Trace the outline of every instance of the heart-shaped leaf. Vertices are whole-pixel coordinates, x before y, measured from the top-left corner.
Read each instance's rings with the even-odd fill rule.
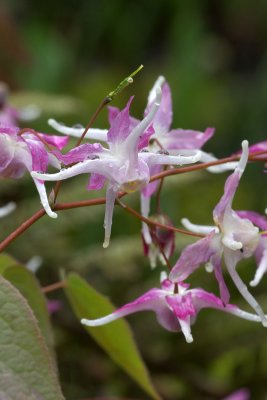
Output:
[[[64,400],[57,378],[52,359],[35,317],[27,302],[20,292],[6,280],[0,276],[0,400]]]

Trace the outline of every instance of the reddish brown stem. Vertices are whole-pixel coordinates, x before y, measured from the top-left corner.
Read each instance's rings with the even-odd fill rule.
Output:
[[[117,203],[123,208],[136,217],[150,226],[156,226],[162,229],[169,230],[191,236],[195,237],[199,237],[202,238],[206,236],[204,235],[195,233],[185,230],[177,228],[173,227],[175,226],[165,225],[160,223],[152,220],[143,216],[133,209],[124,203],[123,203],[117,199]]]
[[[29,132],[35,136],[46,146],[48,150],[52,152],[53,150],[53,149],[46,141],[38,132],[31,128],[24,128],[19,131],[18,136],[22,136],[25,132],[25,134],[29,133]]]
[[[150,229],[150,233],[152,237],[156,242],[159,249],[164,259],[167,266],[170,271],[172,270],[172,267],[170,263],[168,258],[165,253],[158,237],[157,236],[156,232],[152,229]]]
[[[67,286],[66,282],[62,281],[61,281],[54,283],[44,287],[41,289],[43,293],[47,293],[52,292],[59,289],[63,288]]]

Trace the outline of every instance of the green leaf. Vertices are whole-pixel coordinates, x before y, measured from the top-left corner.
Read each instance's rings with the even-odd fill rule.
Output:
[[[126,321],[122,319],[100,327],[87,327],[85,328],[94,339],[122,369],[128,373],[153,399],[159,400],[160,398],[150,380],[148,371],[140,355],[136,345],[131,331]],[[94,319],[110,313],[114,311],[114,307],[109,300],[99,293],[75,273],[71,273],[67,277],[66,281],[67,285],[65,289],[66,294],[69,299],[75,313],[79,319],[84,318]]]
[[[24,296],[32,310],[38,322],[43,335],[45,338],[52,355],[54,355],[53,350],[53,345],[54,345],[51,325],[45,297],[41,291],[40,287],[36,278],[33,274],[17,261],[13,258],[7,254],[0,254],[0,274],[6,279],[12,283],[21,293]]]
[[[38,323],[32,311],[24,298],[19,291],[0,275],[0,400],[63,400],[64,398],[61,391],[48,348],[39,328]]]

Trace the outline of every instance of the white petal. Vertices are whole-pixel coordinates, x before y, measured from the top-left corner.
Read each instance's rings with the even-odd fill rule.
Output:
[[[106,202],[105,215],[104,222],[105,236],[104,240],[103,247],[106,248],[109,246],[111,231],[112,222],[114,206],[115,201],[117,192],[113,190],[112,186],[107,188],[106,197]]]
[[[267,270],[267,249],[265,250],[264,250],[262,258],[261,258],[259,266],[257,268],[254,279],[250,282],[250,286],[254,287],[258,285],[258,284],[261,280],[263,276]]]
[[[159,88],[162,89],[163,86],[166,81],[164,76],[159,76],[156,81],[149,94],[148,99],[148,104],[151,104],[154,100],[155,102],[156,94],[156,93]]]
[[[229,170],[233,170],[237,167],[238,163],[239,162],[227,162],[227,163],[209,167],[208,166],[207,170],[212,173],[221,173]],[[212,155],[207,153],[203,151],[200,152],[202,153],[201,156],[200,161],[206,163],[206,162],[210,162],[217,161],[218,159]]]
[[[214,226],[202,225],[198,225],[191,223],[189,219],[185,218],[182,218],[181,221],[182,225],[188,230],[195,233],[204,234],[206,235],[212,232],[213,231],[215,231],[215,233],[219,233],[219,231],[218,227]]]
[[[68,127],[59,123],[54,119],[50,118],[47,123],[56,130],[61,133],[66,135],[75,137],[80,138],[82,135],[85,129],[84,127],[80,128],[78,128]],[[86,139],[98,140],[103,141],[107,141],[107,130],[105,129],[100,129],[90,128],[87,132],[85,136]]]
[[[248,290],[247,286],[244,283],[238,274],[236,270],[236,264],[231,255],[230,252],[224,252],[225,262],[228,271],[234,283],[241,294],[244,298],[246,300],[259,316],[264,327],[267,327],[267,319],[262,309],[256,300]]]
[[[179,318],[178,318],[181,328],[181,330],[185,337],[187,343],[191,343],[193,342],[193,338],[191,333],[190,320],[190,316],[189,316],[185,319],[187,320],[183,320]]]
[[[48,216],[55,219],[56,218],[59,216],[54,212],[52,210],[49,203],[46,191],[45,186],[44,184],[38,181],[38,179],[33,179],[34,182],[38,191],[40,197],[41,203]]]

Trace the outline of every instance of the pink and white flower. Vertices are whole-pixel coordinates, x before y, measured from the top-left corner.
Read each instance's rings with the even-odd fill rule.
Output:
[[[67,143],[69,137],[62,137],[49,135],[38,133],[39,138],[30,131],[25,130],[22,135],[19,128],[12,126],[2,126],[0,129],[0,178],[10,178],[17,179],[23,176],[26,171],[33,172],[31,171],[45,172],[49,164],[57,168],[60,168],[60,164],[56,157],[50,152],[47,149],[44,142],[53,147],[61,150]],[[45,210],[50,217],[54,218],[58,215],[51,210],[43,182],[36,178],[33,179],[39,194],[41,202]]]
[[[143,120],[137,124],[133,124],[129,112],[132,97],[125,108],[113,119],[107,135],[109,148],[104,147],[98,143],[91,144],[87,143],[73,149],[64,156],[59,152],[54,152],[59,160],[66,165],[76,164],[55,174],[44,174],[33,172],[32,176],[39,179],[53,181],[65,179],[81,174],[88,173],[92,174],[89,184],[88,189],[101,189],[106,181],[108,182],[106,196],[106,207],[104,223],[105,231],[104,247],[108,246],[110,238],[114,204],[117,195],[120,190],[128,192],[133,192],[140,189],[149,182],[150,176],[150,167],[157,165],[182,165],[197,162],[201,156],[199,152],[194,152],[173,156],[151,151],[143,151],[143,147],[145,146],[152,131],[151,124],[161,102],[161,90],[159,89],[154,103],[149,112]]]
[[[224,303],[227,304],[229,300],[229,292],[225,284],[222,273],[221,264],[222,256],[224,259],[226,267],[234,283],[242,295],[260,317],[264,326],[267,326],[267,319],[258,303],[248,290],[246,286],[239,276],[236,270],[236,265],[241,259],[250,257],[254,254],[259,244],[260,236],[258,227],[254,226],[250,219],[246,218],[241,218],[232,208],[232,202],[240,180],[246,166],[248,158],[248,141],[243,141],[242,145],[243,151],[239,163],[235,170],[228,178],[225,184],[224,193],[219,202],[214,209],[213,216],[215,227],[211,226],[199,226],[191,224],[188,220],[182,220],[185,226],[195,232],[207,235],[206,237],[193,244],[186,247],[181,254],[177,262],[170,273],[170,279],[175,282],[184,281],[201,263],[209,263],[212,267],[219,284],[221,296]]]
[[[82,324],[92,327],[106,324],[131,314],[142,311],[154,311],[158,321],[163,327],[169,331],[176,332],[182,331],[188,344],[194,340],[191,333],[191,326],[195,321],[199,311],[205,308],[211,308],[226,312],[250,321],[259,322],[260,318],[256,315],[246,312],[231,304],[224,305],[220,298],[200,288],[189,289],[189,285],[182,282],[177,284],[168,279],[166,274],[162,272],[161,279],[161,289],[155,288],[151,289],[135,300],[125,305],[114,312],[102,318],[91,320],[85,318],[81,320]]]

